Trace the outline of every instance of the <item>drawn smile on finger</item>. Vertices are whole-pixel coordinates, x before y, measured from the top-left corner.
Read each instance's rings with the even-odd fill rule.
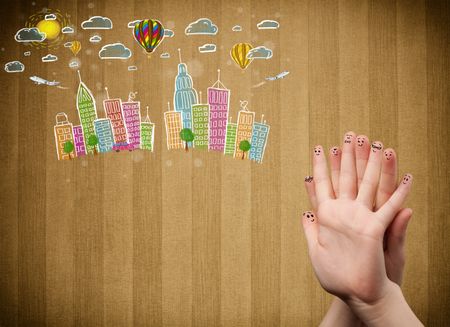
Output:
[[[373,142],[375,143],[372,143],[371,148],[372,146],[372,152],[374,152],[381,151],[383,147],[381,143],[377,142]]]

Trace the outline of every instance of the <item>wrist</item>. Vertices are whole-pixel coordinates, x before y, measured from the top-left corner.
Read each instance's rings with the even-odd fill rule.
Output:
[[[351,298],[346,301],[346,302],[353,312],[368,326],[372,326],[376,327],[381,326],[423,326],[412,311],[408,305],[399,286],[389,280],[384,288],[380,298],[372,302],[365,302],[359,299]]]

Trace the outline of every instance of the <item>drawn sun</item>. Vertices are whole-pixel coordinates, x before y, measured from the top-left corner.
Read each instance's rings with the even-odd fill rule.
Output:
[[[70,16],[67,14],[63,14],[58,10],[53,10],[48,8],[44,8],[43,10],[30,16],[24,26],[28,28],[36,27],[42,32],[46,33],[46,39],[42,42],[30,42],[31,45],[36,48],[43,48],[54,49],[59,47],[64,41],[66,35],[62,31],[63,27],[71,25],[69,20]],[[49,14],[55,15],[55,19],[50,20],[46,20],[45,16]]]

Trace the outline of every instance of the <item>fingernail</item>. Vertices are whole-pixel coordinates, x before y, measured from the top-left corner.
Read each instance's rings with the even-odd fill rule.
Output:
[[[388,150],[384,151],[384,153],[385,159],[389,161],[390,160],[393,158],[393,151],[391,150]]]
[[[357,144],[360,148],[361,147],[364,145],[366,140],[364,136],[358,136],[357,139]]]
[[[383,144],[380,142],[373,142],[371,146],[372,150],[373,153],[374,151],[374,153],[382,150],[383,148]]]
[[[313,180],[313,176],[306,176],[304,180],[306,181],[304,182],[311,183]]]
[[[410,174],[405,174],[402,181],[403,184],[407,184],[412,182],[413,176]]]
[[[353,137],[354,136],[350,133],[346,133],[344,137],[344,143],[348,143],[348,144],[352,143]]]
[[[315,221],[315,216],[311,211],[307,211],[303,213],[303,217],[309,222],[311,223]]]
[[[334,147],[330,149],[331,154],[335,156],[338,156],[340,151],[338,147]]]
[[[318,155],[322,154],[322,148],[321,146],[317,146],[314,148],[314,152],[316,156],[320,156]]]

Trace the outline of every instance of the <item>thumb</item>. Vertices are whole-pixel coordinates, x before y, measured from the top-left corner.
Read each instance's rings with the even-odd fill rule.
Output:
[[[412,209],[408,208],[405,208],[400,210],[389,227],[388,231],[386,233],[386,244],[387,250],[391,252],[394,250],[403,250],[404,243],[406,235],[407,226],[412,216]]]
[[[315,214],[311,211],[307,211],[303,213],[302,218],[302,223],[309,250],[311,252],[315,247],[317,242],[318,230],[318,223],[316,214]]]

